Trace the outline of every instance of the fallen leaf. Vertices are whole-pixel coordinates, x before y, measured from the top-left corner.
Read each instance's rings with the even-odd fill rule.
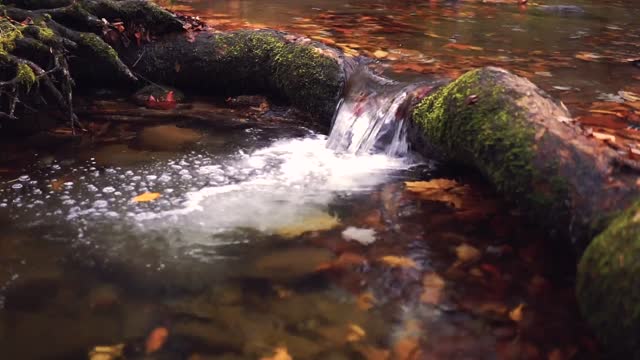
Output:
[[[89,360],[114,360],[122,358],[125,345],[123,344],[117,344],[119,345],[107,346],[96,346],[89,352],[88,356]]]
[[[356,303],[359,309],[364,310],[368,310],[375,306],[376,300],[375,296],[370,292],[364,292],[358,296]]]
[[[421,352],[419,348],[419,343],[417,338],[413,337],[408,337],[396,341],[393,347],[393,359],[412,360],[417,360],[421,358]]]
[[[640,101],[640,95],[629,91],[619,91],[618,94],[626,101],[632,102],[636,102]]]
[[[145,344],[145,353],[150,354],[155,352],[162,348],[166,341],[169,335],[168,329],[164,327],[158,327],[151,331],[151,332],[147,338]]]
[[[386,264],[392,267],[411,268],[417,268],[417,265],[414,260],[411,259],[406,257],[397,256],[393,256],[389,255],[390,256],[384,256],[380,258],[381,261]]]
[[[427,274],[423,277],[423,285],[424,289],[421,295],[420,300],[424,303],[431,304],[435,305],[440,303],[442,295],[442,292],[445,286],[445,282],[443,278],[439,275],[435,272]]]
[[[606,141],[614,142],[616,141],[616,137],[613,135],[599,132],[593,131],[591,134],[593,137],[599,140]]]
[[[463,44],[455,43],[449,43],[444,46],[444,48],[446,48],[465,51],[466,50],[481,51],[484,49],[481,47]]]
[[[160,197],[161,195],[160,193],[156,193],[146,192],[137,196],[132,199],[133,202],[148,202],[153,201]]]
[[[458,261],[465,263],[474,261],[480,258],[481,252],[476,248],[472,246],[465,243],[460,245],[455,248],[456,256],[457,254]]]
[[[274,352],[273,356],[262,357],[260,360],[292,360],[292,357],[290,356],[286,347],[280,346],[275,349]]]
[[[509,317],[512,321],[517,322],[518,322],[522,321],[523,317],[523,309],[525,305],[521,303],[515,308],[509,312]]]
[[[386,51],[382,50],[378,50],[373,53],[373,55],[378,59],[382,59],[388,57],[389,53]]]
[[[307,232],[314,231],[323,231],[332,229],[340,224],[338,218],[327,213],[319,213],[303,219],[300,222],[277,229],[276,233],[281,236],[287,238],[293,238],[301,235]]]
[[[366,332],[359,326],[355,324],[349,324],[348,328],[347,341],[350,342],[357,342],[361,340],[366,336]]]
[[[462,209],[464,196],[468,194],[469,187],[465,185],[462,185],[453,180],[445,179],[435,179],[428,181],[405,182],[405,187],[407,191],[415,193],[423,199],[433,201],[445,202],[457,209]]]

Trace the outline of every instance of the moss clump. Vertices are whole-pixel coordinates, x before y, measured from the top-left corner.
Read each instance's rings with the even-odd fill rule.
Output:
[[[509,98],[508,91],[495,81],[492,74],[481,69],[466,73],[458,79],[422,101],[415,110],[413,116],[414,120],[420,127],[427,142],[441,150],[447,158],[459,161],[477,168],[490,179],[499,191],[518,197],[530,191],[534,173],[532,163],[535,131],[528,123],[522,111]]]
[[[109,61],[114,62],[118,59],[118,55],[116,51],[110,46],[104,42],[101,38],[94,34],[90,33],[82,33],[80,36],[80,44],[83,46],[94,55],[98,57]]]
[[[480,171],[502,195],[517,205],[534,220],[554,234],[566,236],[569,220],[568,200],[569,196],[569,183],[560,174],[557,159],[541,157],[538,152],[540,143],[536,136],[539,127],[531,118],[536,112],[521,104],[521,99],[529,96],[539,96],[539,102],[547,100],[534,93],[535,86],[529,83],[523,84],[522,79],[502,70],[494,68],[485,68],[469,72],[421,101],[412,114],[414,122],[422,133],[422,137],[430,148],[441,153],[444,158],[465,164]],[[543,131],[543,137],[551,135]]]
[[[0,55],[6,55],[10,52],[15,48],[15,41],[23,37],[22,32],[22,27],[15,25],[7,19],[0,19]]]
[[[18,64],[16,74],[16,76],[18,83],[25,87],[28,91],[36,81],[36,76],[33,70],[28,65],[24,64]]]
[[[223,78],[234,78],[233,85],[244,84],[253,89],[240,89],[240,91],[256,92],[273,90],[286,98],[295,106],[313,115],[330,119],[335,109],[344,81],[341,68],[336,60],[321,53],[311,46],[288,42],[279,34],[272,31],[243,31],[221,35],[217,39],[217,60],[221,75],[218,81],[224,81]]]
[[[55,34],[52,30],[47,27],[42,26],[38,26],[38,36],[40,40],[47,42],[47,41],[51,41],[55,38]]]
[[[640,200],[614,220],[607,229],[594,239],[585,252],[578,266],[577,298],[582,312],[592,328],[611,352],[615,359],[640,359],[640,341],[637,336],[640,332]]]

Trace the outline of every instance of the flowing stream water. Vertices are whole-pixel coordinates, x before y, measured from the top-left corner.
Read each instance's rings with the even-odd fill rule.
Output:
[[[175,125],[149,126],[112,125],[114,134],[134,134],[92,144],[41,144],[43,139],[7,146],[28,160],[0,164],[0,357],[11,359],[86,359],[93,346],[125,344],[126,359],[263,359],[273,355],[277,348],[284,348],[295,359],[598,359],[597,345],[580,319],[573,294],[573,258],[526,223],[519,214],[503,204],[477,175],[443,167],[411,153],[407,138],[408,104],[433,83],[412,85],[383,78],[363,69],[353,75],[328,136],[306,128],[291,115],[291,121],[245,129],[216,129],[176,119]],[[168,329],[167,343],[155,354],[145,356],[145,339],[156,328]],[[467,30],[471,17],[462,14],[458,25]],[[136,201],[139,194],[153,193],[151,201]],[[267,13],[278,10],[284,2],[273,2]],[[254,3],[229,1],[224,4],[248,4],[257,9]],[[179,136],[179,147],[159,143],[170,143]]]

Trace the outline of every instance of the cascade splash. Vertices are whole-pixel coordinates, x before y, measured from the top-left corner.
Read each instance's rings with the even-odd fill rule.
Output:
[[[327,143],[327,147],[336,151],[357,154],[380,153],[395,157],[402,157],[408,153],[407,129],[410,115],[409,110],[414,99],[423,95],[431,88],[423,84],[404,84],[387,79],[374,74],[366,68],[362,67],[353,74],[348,83],[345,95],[339,106],[334,119],[332,130]]]

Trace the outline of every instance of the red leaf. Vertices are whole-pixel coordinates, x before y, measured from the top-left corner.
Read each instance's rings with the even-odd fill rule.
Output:
[[[166,97],[165,101],[170,102],[175,102],[174,96],[174,92],[173,91],[169,91],[166,96]]]

